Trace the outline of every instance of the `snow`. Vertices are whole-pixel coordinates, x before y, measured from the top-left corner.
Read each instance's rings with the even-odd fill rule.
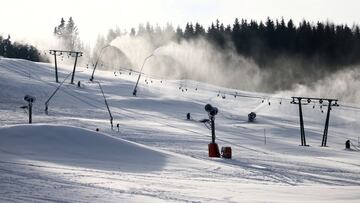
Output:
[[[318,106],[314,109],[309,105],[303,107],[307,147],[300,146],[299,118],[297,106],[290,104],[288,98],[283,95],[272,95],[228,89],[194,81],[162,80],[153,79],[152,83],[144,83],[145,76],[140,80],[137,98],[131,95],[138,75],[126,72],[115,76],[112,71],[96,70],[95,79],[101,83],[114,120],[114,129],[110,127],[109,115],[98,84],[89,82],[92,70],[78,66],[74,81],[81,81],[81,88],[66,81],[49,103],[49,115],[44,113],[45,103],[59,84],[55,83],[53,64],[35,63],[24,60],[0,58],[0,202],[221,202],[360,202],[360,152],[356,150],[360,129],[360,115],[358,109],[350,109],[343,106],[333,108],[331,112],[328,141],[328,147],[320,147],[326,113],[321,113]],[[233,154],[233,159],[208,158],[207,145],[211,141],[210,132],[203,124],[197,121],[208,117],[203,106],[208,103],[220,109],[216,119],[216,142],[221,146],[231,146]],[[19,107],[27,104],[22,98],[27,94],[37,97],[33,107],[33,124],[27,124],[28,115]],[[60,65],[59,70],[59,81],[63,80],[72,70],[72,66]],[[236,92],[240,95],[248,95],[266,98],[270,97],[271,105],[256,98],[228,95]],[[256,110],[257,117],[254,123],[247,123],[247,114]],[[344,150],[345,142],[348,138],[354,145],[352,150]],[[216,96],[219,91],[226,94],[226,100]],[[187,91],[180,91],[179,85],[186,86]],[[189,111],[193,120],[185,120]],[[277,98],[283,98],[281,106]],[[120,125],[119,132],[115,125]]]

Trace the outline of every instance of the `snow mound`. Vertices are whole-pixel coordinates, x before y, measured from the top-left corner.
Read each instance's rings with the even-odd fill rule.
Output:
[[[51,125],[18,125],[14,126],[0,128],[0,146],[1,156],[9,156],[14,159],[42,161],[64,165],[97,169],[104,170],[108,169],[132,172],[147,172],[156,170],[160,170],[164,166],[169,155],[153,150],[149,148],[120,139],[111,137],[107,135],[94,131],[94,132],[80,128]]]

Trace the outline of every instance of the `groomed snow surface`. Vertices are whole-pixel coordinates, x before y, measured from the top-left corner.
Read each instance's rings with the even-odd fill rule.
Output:
[[[131,96],[138,74],[122,71],[96,71],[95,80],[101,83],[113,117],[114,129],[110,127],[109,115],[98,84],[89,80],[92,70],[78,66],[74,83],[81,82],[81,87],[69,83],[69,77],[49,103],[48,116],[44,111],[46,101],[59,85],[54,78],[54,68],[52,64],[35,63],[24,60],[0,58],[0,202],[360,202],[360,152],[356,149],[360,132],[360,111],[342,106],[332,108],[327,147],[320,147],[326,114],[326,106],[323,114],[317,105],[314,110],[311,105],[303,106],[307,147],[300,146],[298,106],[290,104],[289,97],[274,100],[281,95],[268,95],[223,88],[193,81],[161,80],[142,77],[139,84],[137,97]],[[219,113],[216,117],[216,142],[221,146],[231,146],[233,159],[209,158],[207,146],[211,140],[210,130],[198,120],[208,118],[203,106],[208,103],[219,108]],[[33,107],[33,124],[28,124],[28,114],[20,107],[27,104],[23,99],[26,94],[37,97]],[[63,80],[72,70],[71,66],[59,66],[59,81]],[[247,122],[247,114],[256,111],[257,117],[254,123]],[[224,94],[237,92],[237,97],[226,95],[225,99],[217,95],[219,91]],[[346,139],[354,144],[351,150],[344,150]],[[186,113],[191,113],[192,120],[186,120]],[[265,97],[264,103],[253,97]]]

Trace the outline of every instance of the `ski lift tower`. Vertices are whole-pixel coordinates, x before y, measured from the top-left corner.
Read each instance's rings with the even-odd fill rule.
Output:
[[[292,101],[289,103],[294,104],[298,104],[299,108],[300,127],[301,141],[301,146],[310,146],[306,144],[305,134],[303,118],[302,105],[304,105],[308,104],[312,101],[318,101],[321,106],[323,106],[324,101],[328,101],[327,107],[328,106],[327,114],[325,124],[321,146],[325,148],[327,144],[328,126],[329,126],[330,112],[332,110],[331,106],[339,106],[337,102],[339,101],[336,99],[319,98],[303,97],[292,97]]]
[[[76,51],[58,50],[49,50],[49,54],[54,55],[55,69],[55,78],[57,83],[59,82],[58,79],[57,59],[57,56],[62,56],[67,53],[68,55],[68,57],[75,57],[75,59],[73,71],[71,81],[71,82],[69,83],[74,84],[73,80],[74,80],[75,73],[77,62],[78,57],[81,57],[83,54],[83,52]]]

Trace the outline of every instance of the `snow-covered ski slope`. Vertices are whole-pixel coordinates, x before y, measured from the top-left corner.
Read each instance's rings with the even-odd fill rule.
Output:
[[[113,117],[114,128],[111,130],[109,115],[98,84],[89,80],[92,70],[78,66],[75,76],[75,84],[81,80],[81,88],[71,84],[69,77],[49,103],[47,116],[44,111],[45,103],[60,83],[56,83],[53,64],[35,63],[24,60],[0,58],[0,202],[360,202],[360,152],[356,150],[360,133],[360,110],[340,106],[332,108],[327,147],[320,147],[326,114],[326,106],[322,114],[318,104],[314,110],[312,104],[303,107],[307,147],[300,146],[298,106],[290,104],[289,98],[278,95],[269,95],[222,88],[200,82],[156,79],[142,77],[139,84],[137,97],[131,96],[138,74],[126,72],[95,71],[95,80],[101,83]],[[231,160],[208,157],[207,146],[211,140],[210,130],[197,120],[208,118],[203,106],[208,103],[220,109],[216,119],[216,142],[221,146],[231,146],[233,156]],[[33,125],[27,125],[28,116],[21,107],[27,104],[22,98],[27,94],[37,97],[33,107]],[[59,81],[63,80],[72,70],[72,66],[59,66]],[[247,114],[253,111],[257,113],[256,121],[252,123],[247,122]],[[349,139],[354,145],[352,150],[345,150],[344,142]],[[186,120],[186,113],[191,113],[192,120]],[[236,93],[237,97],[227,95]],[[265,98],[264,104],[261,97]]]

